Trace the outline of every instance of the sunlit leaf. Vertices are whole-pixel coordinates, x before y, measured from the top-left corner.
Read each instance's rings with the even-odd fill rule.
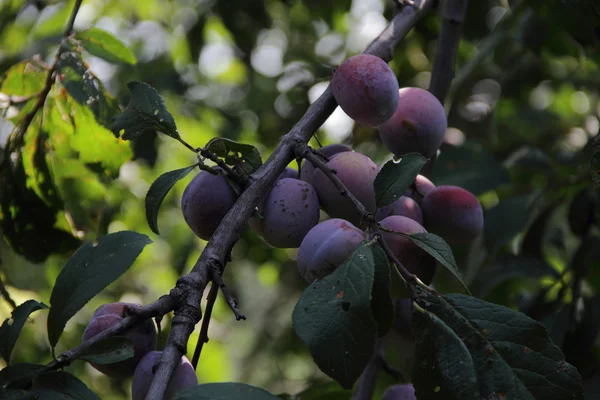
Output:
[[[98,28],[93,27],[85,31],[77,33],[75,36],[76,39],[81,41],[82,46],[90,53],[109,62],[116,63],[120,63],[135,64],[136,60],[134,54],[126,45],[111,34]]]

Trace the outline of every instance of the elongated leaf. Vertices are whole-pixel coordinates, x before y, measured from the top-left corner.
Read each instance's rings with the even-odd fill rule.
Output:
[[[146,245],[153,242],[145,235],[130,231],[121,231],[102,237],[95,246],[88,243],[79,248],[67,262],[59,274],[53,288],[50,300],[51,307],[48,318],[47,325],[49,340],[52,347],[56,345],[67,321],[91,299],[125,272],[130,267]]]
[[[194,163],[194,165],[165,173],[160,176],[153,182],[148,191],[145,199],[146,217],[149,226],[154,233],[159,234],[158,223],[157,219],[159,210],[163,200],[175,183],[184,177],[198,165]]]
[[[431,314],[414,313],[418,352],[432,356],[417,360],[413,383],[417,389],[416,396],[419,400],[442,399],[464,400],[487,398],[563,400],[583,400],[583,390],[581,378],[575,367],[567,363],[559,348],[552,343],[544,327],[538,322],[519,312],[469,296],[455,294],[440,296],[418,288],[417,304]],[[479,395],[472,389],[466,391],[464,386],[476,381]],[[465,347],[470,355],[471,363],[465,359]],[[439,353],[448,352],[452,357]]]
[[[53,399],[94,400],[99,400],[101,399],[82,382],[77,378],[71,374],[63,371],[54,371],[41,374],[34,380],[34,388],[33,393],[39,395],[41,399]]]
[[[376,177],[374,184],[377,208],[379,208],[392,203],[402,196],[409,187],[421,170],[427,159],[419,153],[409,153],[402,156],[400,161],[391,160],[386,163]]]
[[[202,384],[176,393],[173,400],[260,400],[278,400],[278,397],[260,388],[242,383],[225,382],[223,383],[216,383]]]
[[[110,364],[128,359],[134,356],[134,345],[130,338],[119,336],[115,336],[100,341],[94,344],[81,353],[78,358],[96,364]]]
[[[12,311],[12,318],[7,318],[0,328],[0,353],[7,364],[10,364],[10,356],[23,327],[30,314],[41,309],[48,308],[45,304],[32,300],[27,300]]]
[[[113,133],[125,140],[132,140],[139,136],[148,130],[156,130],[174,138],[180,137],[173,117],[167,109],[163,99],[155,89],[146,83],[136,81],[131,81],[127,85],[132,94],[129,103],[124,111],[115,118],[112,128]]]
[[[375,270],[372,294],[371,308],[377,324],[377,332],[379,337],[384,336],[392,327],[394,320],[394,305],[390,293],[390,266],[385,252],[378,246],[371,246],[375,263],[374,266]]]
[[[304,291],[293,312],[292,319],[296,333],[308,347],[318,367],[345,388],[351,388],[362,372],[371,357],[377,335],[377,325],[371,310],[371,292],[373,287],[375,262],[372,250],[373,243],[364,241],[347,260],[330,275],[313,283]]]
[[[0,387],[5,387],[9,386],[12,388],[18,389],[27,387],[35,377],[43,371],[46,367],[45,365],[28,363],[19,363],[6,367],[0,371]]]
[[[206,145],[206,149],[212,152],[218,156],[224,159],[227,164],[233,166],[237,169],[241,168],[243,173],[250,174],[257,170],[262,164],[260,153],[254,146],[248,144],[240,143],[224,138],[214,138]]]
[[[103,30],[94,27],[76,34],[75,38],[80,41],[85,50],[94,55],[112,63],[120,63],[135,64],[136,60],[135,56],[131,50],[122,42],[111,34]]]

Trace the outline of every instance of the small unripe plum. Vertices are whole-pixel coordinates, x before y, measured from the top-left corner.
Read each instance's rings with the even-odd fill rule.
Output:
[[[149,319],[138,325],[125,331],[120,335],[127,337],[133,342],[134,348],[134,355],[132,358],[111,364],[102,364],[90,363],[94,368],[108,376],[122,379],[131,376],[141,358],[147,353],[156,349],[157,340],[155,327],[153,321]],[[126,316],[125,311],[126,306],[134,309],[141,306],[136,304],[121,302],[109,303],[99,307],[94,313],[91,320],[84,330],[82,341],[85,341],[120,322]]]
[[[267,196],[259,210],[264,217],[262,220],[258,220],[255,229],[271,246],[281,248],[294,248],[299,247],[304,237],[319,221],[320,214],[318,197],[314,188],[309,184],[301,180],[290,178],[283,178],[276,183]]]
[[[397,299],[394,301],[395,309],[395,317],[393,327],[396,331],[402,335],[411,337],[413,336],[412,325],[412,303],[411,299]]]
[[[144,356],[135,370],[132,382],[132,400],[143,400],[145,399],[155,373],[154,369],[157,365],[162,355],[162,351],[152,351]],[[166,391],[164,399],[169,400],[179,391],[198,385],[198,380],[194,369],[187,357],[183,356],[174,371]]]
[[[336,175],[345,186],[365,207],[369,212],[375,212],[376,206],[375,192],[373,184],[379,170],[378,166],[368,157],[358,152],[343,152],[333,156],[327,164],[329,168],[336,171]],[[321,170],[316,170],[314,174],[314,186],[319,198],[322,207],[327,214],[332,217],[345,219],[356,225],[360,223],[361,217],[352,201],[347,196],[342,195],[340,191]]]
[[[333,94],[338,104],[346,114],[359,123],[371,126],[377,126],[388,120],[394,113],[398,104],[398,81],[393,71],[386,62],[376,56],[365,54],[359,54],[351,57],[344,61],[336,70],[332,79]]]
[[[436,260],[426,252],[415,244],[408,238],[397,234],[386,232],[382,232],[382,238],[390,248],[394,254],[407,270],[413,274],[417,275],[421,281],[428,285],[432,282],[436,269]],[[392,215],[380,221],[381,226],[388,229],[406,234],[427,233],[426,229],[417,222],[409,218],[402,216]]]
[[[181,199],[181,203],[184,219],[197,236],[208,241],[219,225],[221,221],[234,204],[237,196],[228,183],[226,177],[220,174],[214,175],[206,171],[202,171],[195,176],[186,188]]]
[[[309,231],[304,238],[299,249],[297,259],[297,263],[299,271],[306,281],[310,283],[317,279],[321,279],[330,274],[349,257],[356,248],[365,238],[364,233],[349,222],[341,219],[334,218],[321,222]]]
[[[330,158],[336,154],[343,152],[352,152],[352,147],[342,144],[331,144],[318,149],[322,154],[329,158]],[[306,182],[313,184],[313,179],[315,168],[309,160],[304,160],[301,170],[301,178]]]
[[[409,87],[400,89],[398,106],[391,118],[379,126],[380,137],[382,142],[388,150],[397,156],[416,151],[426,157],[432,156],[443,142],[447,126],[447,119],[444,108],[437,98],[425,89]]]
[[[413,384],[400,384],[394,385],[389,387],[384,393],[381,400],[417,400],[415,394],[415,390]]]
[[[408,196],[414,200],[420,205],[424,197],[428,193],[436,187],[428,178],[423,175],[419,174],[415,179],[414,186],[412,185],[404,192],[404,196]]]
[[[375,216],[376,220],[379,221],[389,216],[394,215],[399,215],[407,217],[412,219],[421,224],[423,224],[423,220],[422,213],[420,207],[416,201],[409,197],[405,196],[401,196],[399,199],[390,204],[383,207],[378,210]]]
[[[286,167],[282,173],[281,173],[277,179],[277,181],[278,181],[284,178],[292,178],[297,179],[298,177],[298,172],[292,168],[288,167]]]
[[[481,205],[475,196],[470,192],[457,186],[446,185],[437,187],[428,193],[423,200],[421,206],[425,225],[429,231],[440,236],[447,241],[451,243],[468,243],[477,237],[482,231],[484,222],[483,211]]]

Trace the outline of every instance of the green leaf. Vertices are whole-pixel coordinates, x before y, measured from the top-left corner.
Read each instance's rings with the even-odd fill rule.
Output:
[[[63,371],[52,371],[54,372],[43,373],[36,377],[33,384],[33,393],[38,395],[40,399],[55,399],[92,400],[99,400],[101,399],[82,382],[77,378],[71,374]]]
[[[262,164],[262,162],[260,154],[256,147],[248,144],[239,143],[229,139],[223,138],[214,138],[205,146],[206,150],[210,151],[219,157],[223,158],[227,164],[232,166],[238,171],[247,174],[251,174],[259,168]]]
[[[6,387],[10,385],[10,387],[18,389],[27,387],[35,377],[43,371],[46,367],[45,365],[28,363],[21,363],[6,367],[0,371],[0,388]]]
[[[531,216],[532,207],[535,201],[540,195],[537,193],[526,195],[513,197],[502,201],[496,206],[485,213],[484,218],[484,227],[485,241],[488,248],[497,248],[502,246],[508,242],[525,229]]]
[[[394,305],[390,293],[390,267],[388,259],[382,248],[377,245],[371,247],[373,254],[375,264],[374,279],[372,291],[372,297],[371,306],[372,312],[377,324],[377,332],[379,337],[384,336],[392,327],[394,319]]]
[[[226,382],[221,383],[216,383],[202,384],[176,393],[173,400],[260,400],[278,400],[278,397],[260,388],[242,383]]]
[[[463,277],[457,265],[451,248],[443,238],[431,233],[418,233],[416,234],[406,235],[412,242],[424,250],[439,262],[455,276],[464,288],[465,292],[470,293],[468,288],[463,281]]]
[[[130,231],[120,231],[100,238],[96,246],[88,243],[79,248],[62,269],[57,278],[50,299],[51,308],[48,316],[47,325],[49,339],[51,346],[55,347],[61,335],[67,321],[91,299],[125,272],[132,264],[147,244],[153,242],[145,235]]]
[[[86,108],[90,109],[98,122],[100,124],[107,128],[111,126],[113,117],[120,111],[117,101],[106,91],[102,83],[87,67],[87,65],[83,60],[80,53],[63,44],[64,51],[57,63],[58,80],[72,97],[80,104]],[[72,116],[78,116],[73,113]]]
[[[43,88],[48,71],[33,61],[26,60],[12,66],[5,72],[3,77],[0,81],[0,93],[10,96],[33,96],[40,92]]]
[[[421,170],[427,159],[419,153],[409,153],[402,156],[400,161],[391,160],[386,163],[376,177],[374,184],[377,208],[390,204],[399,199],[410,186]]]
[[[126,45],[111,34],[103,30],[94,27],[76,34],[74,39],[81,41],[81,45],[90,53],[107,61],[113,63],[120,63],[135,64],[136,60],[135,56],[131,50]]]
[[[483,147],[463,146],[450,148],[442,151],[435,163],[432,172],[432,181],[437,185],[453,185],[458,186],[470,191],[477,196],[495,188],[499,186],[510,182],[510,177],[505,167],[494,159]]]
[[[377,326],[371,310],[371,295],[374,279],[375,258],[372,250],[373,242],[362,242],[349,258],[330,275],[314,282],[304,291],[293,312],[292,319],[295,332],[308,347],[317,366],[346,389],[351,388],[367,364],[373,352],[377,334]]]
[[[11,312],[11,318],[7,318],[0,328],[0,353],[7,364],[10,364],[10,356],[23,327],[30,314],[40,309],[48,308],[45,304],[32,300],[28,300],[21,304]]]
[[[175,183],[182,179],[199,164],[194,164],[194,165],[165,173],[160,176],[153,182],[148,191],[145,200],[146,219],[150,228],[154,233],[159,234],[158,223],[157,219],[159,210],[163,200]]]
[[[476,399],[487,398],[565,400],[583,400],[583,390],[581,378],[576,368],[566,362],[560,350],[549,338],[546,330],[540,323],[519,312],[469,296],[454,294],[442,296],[428,292],[418,287],[417,305],[431,314],[419,316],[420,310],[412,315],[419,321],[414,325],[418,353],[432,355],[417,360],[413,383],[417,391],[416,395],[419,400],[442,399]],[[477,397],[472,389],[466,390],[472,379],[476,380],[479,393]],[[464,348],[470,353],[470,363],[465,360]],[[456,381],[464,382],[457,386]],[[456,358],[449,357],[445,351]]]
[[[176,139],[180,138],[174,119],[167,109],[163,99],[155,89],[144,82],[132,81],[127,84],[131,94],[129,103],[124,111],[115,118],[112,128],[112,132],[117,136],[121,136],[122,140],[131,140],[137,138],[146,131],[151,130],[156,130]]]
[[[77,358],[96,364],[110,364],[129,359],[134,356],[134,349],[133,342],[129,338],[121,336],[116,336],[114,337],[110,337],[93,344],[81,353]]]

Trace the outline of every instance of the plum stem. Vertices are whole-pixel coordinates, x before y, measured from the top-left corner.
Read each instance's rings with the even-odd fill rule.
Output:
[[[304,158],[308,161],[316,168],[320,169],[340,191],[341,195],[345,196],[352,201],[361,217],[361,221],[370,223],[373,219],[373,214],[369,212],[359,200],[349,191],[341,180],[337,176],[334,170],[331,169],[321,158],[323,155],[310,147],[305,143],[300,143],[296,145],[296,154]]]
[[[213,283],[217,285],[218,288],[220,288],[229,306],[233,312],[237,320],[245,320],[246,318],[241,312],[238,307],[237,302],[229,290],[223,279],[222,275],[221,268],[215,263],[212,270],[212,277]]]
[[[400,274],[402,278],[408,285],[411,293],[411,297],[413,300],[417,298],[416,286],[420,281],[417,276],[409,272],[399,260],[397,256],[393,252],[382,236],[380,228],[377,228],[376,232],[375,232],[377,239],[388,258],[395,266],[397,270]]]

